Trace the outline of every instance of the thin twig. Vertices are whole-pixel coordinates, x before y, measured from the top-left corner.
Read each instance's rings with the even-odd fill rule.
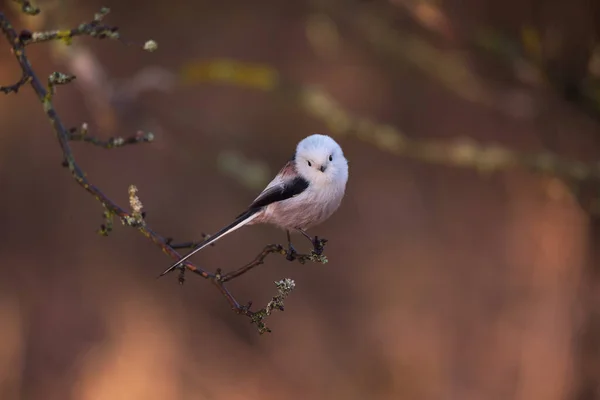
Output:
[[[30,77],[24,74],[23,74],[19,81],[12,85],[6,86],[0,86],[0,91],[4,93],[5,94],[14,93],[18,93],[19,89],[23,86],[28,83]]]
[[[100,39],[120,39],[120,35],[117,27],[101,24],[104,17],[110,12],[109,8],[103,7],[94,17],[91,22],[81,24],[75,28],[63,30],[54,30],[38,32],[30,32],[26,30],[22,31],[19,36],[21,42],[24,46],[56,40],[61,40],[70,45],[73,38],[77,36],[88,36]]]
[[[174,249],[194,249],[198,246],[201,245],[203,241],[193,241],[178,243],[173,243],[173,238],[167,238],[166,243],[172,247]],[[205,233],[201,233],[203,240],[205,240],[211,236]],[[213,247],[215,246],[215,243],[211,243],[210,246]]]
[[[247,264],[235,270],[221,276],[220,281],[224,283],[233,279],[264,263],[264,260],[271,254],[277,253],[287,255],[287,251],[280,245],[271,244],[265,247],[262,252],[257,255],[256,258]]]
[[[113,148],[142,143],[148,143],[154,141],[154,133],[139,131],[136,134],[128,137],[113,137],[106,140],[103,140],[88,134],[88,129],[87,124],[84,123],[81,128],[71,128],[68,133],[68,137],[70,141],[79,141],[88,143],[106,149],[113,149]]]

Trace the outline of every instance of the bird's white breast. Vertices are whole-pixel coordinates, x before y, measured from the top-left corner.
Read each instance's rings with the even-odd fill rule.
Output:
[[[302,193],[289,199],[279,202],[271,204],[267,206],[260,221],[274,224],[286,229],[293,229],[297,228],[306,229],[319,224],[329,218],[338,208],[344,195],[345,185],[338,185],[330,183],[322,183],[324,184],[311,185]]]

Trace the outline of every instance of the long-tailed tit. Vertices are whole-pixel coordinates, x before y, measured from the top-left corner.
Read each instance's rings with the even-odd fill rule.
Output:
[[[286,230],[290,250],[294,251],[291,244],[290,231],[298,231],[313,242],[305,230],[326,220],[337,210],[344,196],[348,175],[348,165],[341,148],[332,138],[326,135],[316,134],[307,137],[298,143],[294,157],[286,163],[276,176],[250,205],[246,211],[241,214],[231,223],[204,241],[195,249],[165,270],[161,277],[176,268],[184,261],[202,249],[243,226],[264,223],[272,224]]]

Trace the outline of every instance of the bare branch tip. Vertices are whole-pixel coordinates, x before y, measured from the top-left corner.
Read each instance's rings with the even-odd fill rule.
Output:
[[[145,42],[142,49],[148,52],[153,52],[157,50],[158,49],[158,45],[156,41],[152,40],[149,40]]]
[[[17,3],[21,5],[21,11],[26,14],[29,15],[34,16],[39,14],[41,10],[37,7],[32,5],[30,1],[24,0],[13,0]]]
[[[55,92],[55,87],[59,85],[63,85],[67,84],[76,79],[76,76],[62,73],[60,72],[54,72],[49,75],[48,82],[48,96],[52,96]]]
[[[154,141],[155,137],[155,135],[151,132],[149,132],[145,133],[140,131],[139,133],[138,131],[138,135],[140,135],[142,141],[149,142],[150,142]]]
[[[271,315],[274,310],[284,311],[284,299],[289,296],[295,287],[295,281],[289,278],[284,278],[286,279],[274,282],[278,290],[278,294],[272,298],[266,306],[266,307],[256,312],[249,311],[251,303],[244,309],[249,315],[252,323],[256,324],[259,332],[259,334],[270,333],[271,329],[267,327],[265,321],[266,317]]]
[[[132,212],[131,218],[135,221],[136,224],[143,225],[144,221],[143,212],[143,205],[137,194],[139,189],[134,185],[130,185],[128,190],[129,198],[129,202]]]
[[[13,93],[17,94],[20,88],[29,82],[31,78],[28,74],[23,74],[19,81],[14,84],[7,86],[0,86],[0,92],[2,92],[5,94]]]
[[[110,13],[110,8],[106,7],[102,7],[99,11],[99,12],[94,15],[94,21],[97,22],[101,22],[104,17],[108,14]]]

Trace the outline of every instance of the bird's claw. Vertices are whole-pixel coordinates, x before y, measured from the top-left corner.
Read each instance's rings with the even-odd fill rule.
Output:
[[[291,243],[290,243],[288,248],[286,252],[286,259],[289,261],[293,261],[296,259],[296,255],[298,254],[294,247],[293,247]]]
[[[324,238],[320,239],[316,235],[313,241],[313,252],[318,256],[322,255],[323,251],[324,251],[324,247],[328,241],[328,240]]]

